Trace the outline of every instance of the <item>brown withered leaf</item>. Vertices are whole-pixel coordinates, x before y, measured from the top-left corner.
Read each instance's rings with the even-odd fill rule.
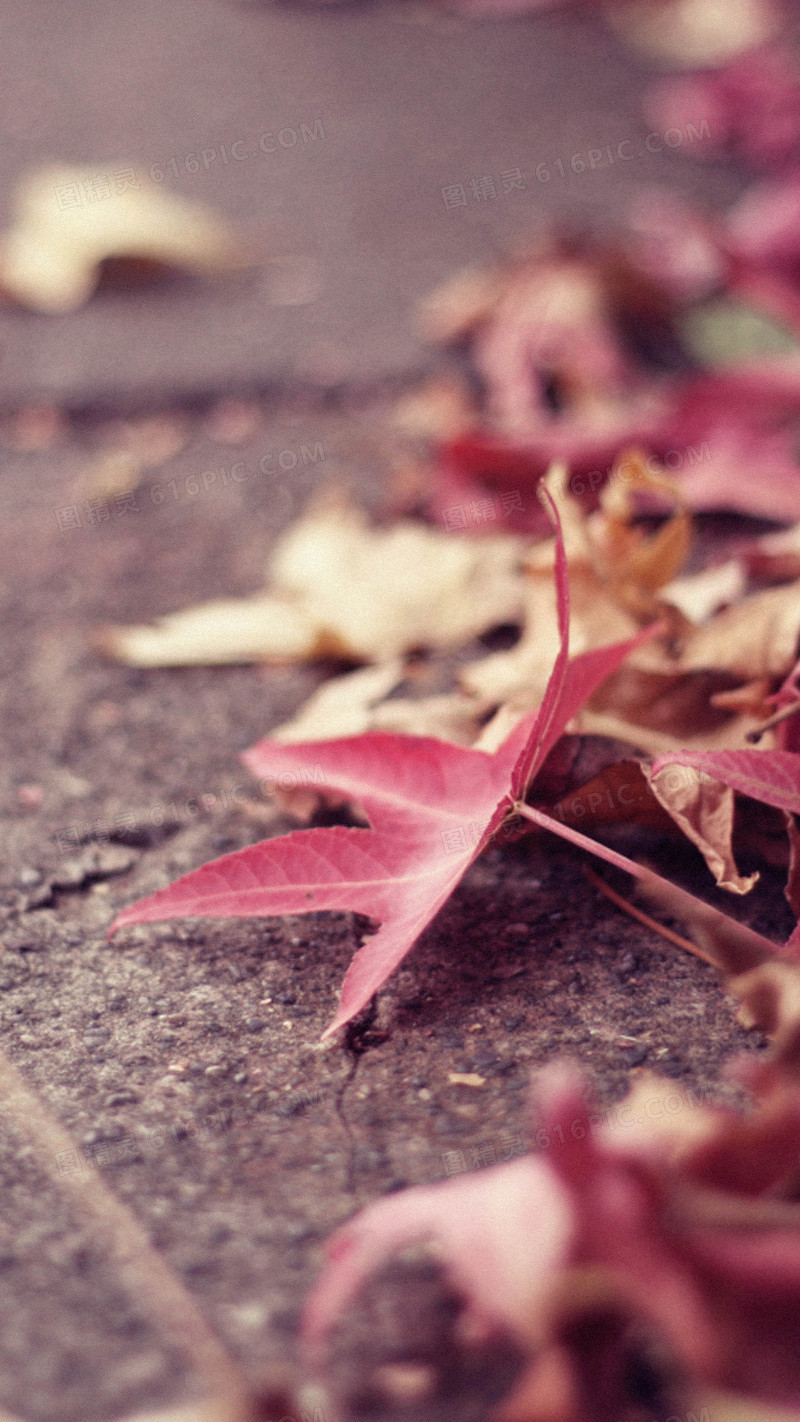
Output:
[[[557,801],[549,813],[563,823],[583,829],[621,824],[645,827],[664,833],[677,832],[673,819],[652,792],[645,767],[637,760],[624,758],[608,766],[589,781],[570,790]]]
[[[800,583],[769,589],[735,601],[709,617],[719,603],[738,597],[745,583],[739,560],[677,583],[674,574],[688,548],[689,522],[681,510],[647,540],[633,522],[636,491],[661,492],[663,482],[634,454],[625,455],[606,489],[600,510],[589,518],[553,474],[547,480],[560,508],[570,569],[572,610],[571,651],[585,650],[631,634],[637,626],[663,615],[665,632],[644,645],[599,689],[573,722],[575,732],[614,737],[650,755],[677,748],[740,749],[769,712],[764,700],[773,678],[785,675],[796,659],[800,624]],[[536,545],[528,556],[529,579],[523,635],[512,651],[495,654],[469,666],[461,675],[462,685],[475,696],[504,703],[496,721],[487,727],[479,743],[490,749],[518,716],[539,700],[553,652],[553,615],[549,588],[541,578],[551,556],[550,543]]]
[[[0,241],[0,291],[20,305],[39,312],[57,314],[76,310],[88,300],[113,262],[116,276],[135,278],[173,268],[204,276],[240,269],[250,263],[242,243],[230,226],[209,209],[156,186],[143,171],[128,163],[104,167],[47,166],[25,177],[14,195],[12,225]]]
[[[682,767],[673,767],[670,772],[654,777],[649,766],[638,761],[624,758],[607,767],[591,780],[572,789],[558,800],[549,813],[561,822],[584,831],[618,825],[634,825],[653,830],[662,835],[683,835],[696,845],[719,885],[733,892],[748,893],[759,875],[741,876],[736,865],[733,842],[736,808],[734,792],[710,778],[689,773]]]
[[[617,599],[639,616],[653,616],[653,596],[676,578],[689,555],[692,533],[691,516],[683,506],[679,489],[671,479],[652,470],[642,451],[629,450],[616,461],[609,480],[601,493],[599,513],[587,522],[591,563],[597,575],[609,585]],[[646,534],[636,522],[640,496],[660,494],[676,505],[676,512],[652,534]]]
[[[781,581],[800,578],[800,523],[796,523],[787,529],[762,536],[743,550],[742,556],[746,562],[751,575],[772,581]]]
[[[347,660],[385,662],[419,647],[442,649],[459,645],[494,626],[520,619],[524,586],[519,565],[525,542],[513,536],[457,537],[407,519],[385,528],[372,528],[365,513],[337,494],[320,497],[283,535],[273,553],[267,590],[248,598],[218,600],[168,616],[153,626],[106,628],[97,637],[101,651],[133,665],[157,666],[250,661],[290,661],[332,656]]]

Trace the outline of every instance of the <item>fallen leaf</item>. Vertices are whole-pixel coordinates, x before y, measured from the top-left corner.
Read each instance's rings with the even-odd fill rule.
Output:
[[[475,741],[482,718],[489,709],[489,705],[458,692],[415,698],[390,696],[404,680],[406,667],[400,658],[390,663],[362,668],[327,681],[306,701],[294,718],[271,731],[272,739],[287,743],[361,735],[370,729],[436,737],[457,744],[470,745]]]
[[[653,793],[649,783],[645,767],[638,761],[623,758],[603,770],[588,781],[571,789],[554,803],[549,812],[554,818],[568,825],[580,825],[582,829],[619,824],[644,826],[665,834],[677,826]]]
[[[127,164],[103,173],[96,167],[46,167],[26,177],[17,189],[13,204],[13,223],[0,242],[0,290],[22,306],[52,315],[76,310],[88,300],[99,283],[104,265],[112,261],[146,269],[178,268],[197,274],[214,274],[242,268],[248,261],[240,240],[226,223],[206,208],[154,185],[144,172]]]
[[[724,6],[717,0],[621,0],[611,0],[604,12],[607,20],[624,41],[648,58],[666,66],[702,69],[727,65],[744,52],[757,48],[773,37],[778,30],[780,19],[778,7],[769,0],[728,0]]]
[[[762,312],[732,299],[720,299],[711,303],[691,309],[683,318],[681,324],[682,335],[690,351],[706,367],[735,365],[743,360],[798,353],[798,337],[786,326],[780,325]]]
[[[715,159],[723,154],[735,157],[752,169],[779,170],[788,162],[792,163],[800,140],[800,73],[793,50],[786,46],[775,44],[758,48],[718,70],[698,74],[671,76],[647,87],[644,112],[654,131],[663,133],[674,126],[694,124],[695,131],[705,136],[702,144],[686,144],[685,154],[702,160]]]
[[[303,660],[338,653],[338,644],[327,641],[302,608],[284,600],[260,594],[249,598],[215,600],[162,618],[151,625],[99,628],[93,642],[99,652],[133,666],[150,667],[221,664],[267,660],[280,661]]]
[[[271,558],[269,590],[244,599],[217,600],[164,618],[154,626],[105,628],[96,643],[107,654],[141,667],[215,662],[308,660],[323,657],[382,662],[420,647],[443,648],[456,646],[496,625],[515,621],[521,612],[523,582],[519,565],[524,543],[511,535],[459,538],[409,520],[374,530],[363,512],[336,495],[320,498],[281,537]]]
[[[661,600],[677,608],[687,619],[696,625],[704,623],[724,606],[738,602],[745,592],[747,585],[747,573],[743,558],[732,558],[723,563],[704,568],[700,572],[675,578],[660,588]],[[800,575],[800,557],[798,563],[798,575]]]
[[[678,751],[659,756],[652,766],[652,779],[654,786],[659,777],[668,774],[671,767],[679,766],[691,769],[695,775],[685,777],[686,781],[699,780],[701,776],[711,777],[738,792],[787,812],[800,813],[800,755],[791,751],[743,749],[735,751],[701,752]]]
[[[327,1266],[307,1305],[303,1329],[306,1346],[317,1361],[324,1359],[327,1336],[361,1286],[384,1262],[409,1245],[430,1244],[462,1295],[472,1330],[510,1330],[530,1360],[529,1369],[499,1414],[507,1422],[605,1422],[637,1413],[631,1380],[647,1356],[653,1415],[685,1415],[682,1404],[708,1386],[723,1387],[736,1397],[796,1408],[800,1406],[799,1327],[794,1301],[800,1284],[800,1208],[771,1197],[772,1188],[800,1165],[800,1091],[765,1092],[751,1116],[689,1100],[694,1123],[663,1127],[661,1120],[686,1095],[672,1080],[651,1077],[624,1101],[602,1113],[590,1110],[575,1072],[560,1065],[540,1075],[537,1092],[539,1153],[470,1176],[408,1190],[371,1204],[329,1240]],[[735,1161],[740,1169],[733,1177],[724,1173]]]
[[[542,698],[559,641],[551,573],[543,570],[530,573],[525,592],[523,634],[512,650],[492,654],[469,664],[459,675],[460,684],[470,695],[487,704],[508,703],[520,716]],[[639,623],[620,606],[610,592],[602,587],[592,570],[573,565],[570,576],[571,608],[571,649],[574,654],[633,636],[638,629]]]
[[[732,845],[735,805],[733,790],[714,779],[710,773],[645,772],[655,797],[687,837],[700,851],[719,886],[742,895],[750,891],[759,878],[757,873],[745,876],[739,873],[734,858]]]
[[[347,1023],[380,988],[450,896],[464,873],[506,821],[579,705],[637,644],[636,638],[568,660],[569,594],[563,543],[558,542],[555,567],[560,644],[540,708],[524,718],[494,755],[429,739],[370,733],[356,738],[284,746],[266,739],[246,754],[245,761],[257,776],[274,781],[286,773],[312,769],[319,783],[357,805],[368,818],[370,829],[327,828],[303,831],[260,843],[212,862],[119,914],[111,933],[131,924],[185,916],[252,916],[332,910],[359,912],[382,924],[357,952],[344,980],[339,1008],[325,1036]]]
[[[464,320],[443,325],[443,337],[467,342],[470,361],[485,393],[471,429],[443,442],[437,454],[434,508],[438,516],[500,490],[507,526],[535,531],[535,502],[527,497],[554,460],[565,460],[572,471],[572,489],[595,497],[621,450],[633,444],[669,459],[688,508],[726,509],[781,521],[800,518],[800,478],[793,427],[800,413],[800,363],[796,356],[800,311],[794,276],[800,251],[796,235],[800,185],[793,179],[720,220],[649,192],[633,206],[634,229],[624,249],[555,240],[493,272],[479,300],[465,307]],[[726,362],[718,368],[696,369],[687,341],[707,360]],[[653,6],[664,17],[679,0],[656,0]],[[734,342],[751,353],[746,360],[734,356]],[[780,356],[752,354],[755,349],[790,351]]]
[[[667,522],[648,540],[631,524],[634,516],[633,490],[663,488],[666,482],[648,473],[636,457],[628,456],[620,462],[618,478],[610,483],[603,507],[595,520],[587,520],[579,502],[571,496],[565,470],[557,465],[544,482],[558,508],[570,574],[570,644],[573,655],[634,635],[642,621],[659,617],[652,593],[682,565],[688,548],[689,526],[682,513]],[[551,572],[556,545],[552,539],[535,545],[528,554],[523,631],[520,640],[509,652],[497,653],[469,665],[460,675],[461,685],[484,702],[509,703],[521,713],[541,699],[557,647],[558,629]]]
[[[647,774],[652,791],[688,836],[700,849],[720,885],[746,893],[758,876],[741,879],[736,870],[732,848],[734,791],[789,814],[800,811],[800,755],[788,750],[743,750],[698,752],[680,751],[659,756]]]

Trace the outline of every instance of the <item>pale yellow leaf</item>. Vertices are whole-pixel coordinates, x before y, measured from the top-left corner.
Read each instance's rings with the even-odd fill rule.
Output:
[[[613,0],[604,8],[608,21],[624,41],[650,59],[669,67],[702,68],[726,65],[739,55],[771,38],[778,26],[779,16],[770,0],[622,0]]]
[[[16,303],[50,315],[75,310],[88,300],[100,280],[102,264],[114,260],[183,270],[198,274],[212,274],[240,268],[248,263],[242,243],[227,223],[201,204],[192,202],[153,184],[145,173],[128,163],[116,162],[83,167],[49,166],[29,175],[21,182],[14,196],[12,225],[0,242],[0,289]]]

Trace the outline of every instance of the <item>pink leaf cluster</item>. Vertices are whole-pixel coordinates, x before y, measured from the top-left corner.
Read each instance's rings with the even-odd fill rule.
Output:
[[[590,1111],[578,1077],[570,1068],[556,1067],[543,1074],[537,1092],[545,1151],[463,1178],[413,1189],[372,1204],[331,1239],[326,1269],[307,1307],[304,1335],[311,1351],[319,1357],[331,1328],[365,1279],[386,1259],[408,1245],[430,1242],[463,1295],[476,1326],[505,1328],[542,1359],[556,1344],[563,1359],[565,1344],[557,1332],[571,1280],[603,1277],[606,1300],[613,1298],[654,1335],[689,1380],[769,1403],[800,1408],[800,1219],[795,1205],[769,1212],[769,1199],[800,1167],[800,1090],[786,1090],[747,1122],[729,1110],[694,1107],[703,1125],[677,1149],[669,1130],[638,1122],[630,1106],[617,1107],[606,1122]],[[594,1358],[591,1389],[574,1411],[588,1422],[623,1415],[623,1398],[615,1393],[619,1381],[610,1347],[607,1357]],[[577,1327],[570,1345],[579,1386],[579,1351]]]

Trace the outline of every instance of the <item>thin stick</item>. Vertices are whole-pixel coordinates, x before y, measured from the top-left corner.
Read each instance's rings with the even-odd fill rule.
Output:
[[[644,925],[684,950],[711,965],[717,967],[716,960],[692,941],[682,936],[673,930],[659,923],[650,916],[619,894],[587,865],[584,868],[584,873],[588,880],[617,906]]]
[[[737,974],[773,960],[780,955],[780,947],[751,928],[729,917],[689,892],[671,883],[656,872],[624,856],[522,801],[516,801],[513,806],[514,812],[593,855],[634,876],[649,888],[655,898],[668,906],[670,913],[700,925],[718,952],[713,964],[727,974]]]
[[[777,711],[759,727],[747,733],[746,738],[749,743],[757,743],[767,731],[782,723],[795,715],[800,714],[800,699],[790,703]]]
[[[251,1415],[246,1382],[237,1364],[204,1319],[193,1299],[149,1240],[144,1229],[118,1197],[109,1190],[98,1170],[90,1165],[76,1176],[58,1170],[55,1157],[77,1149],[67,1132],[8,1060],[0,1053],[0,1119],[30,1144],[39,1167],[71,1200],[90,1225],[104,1233],[108,1251],[122,1281],[137,1302],[143,1304],[158,1323],[161,1334],[179,1348],[207,1389],[209,1397],[192,1405],[197,1422],[243,1422]]]

